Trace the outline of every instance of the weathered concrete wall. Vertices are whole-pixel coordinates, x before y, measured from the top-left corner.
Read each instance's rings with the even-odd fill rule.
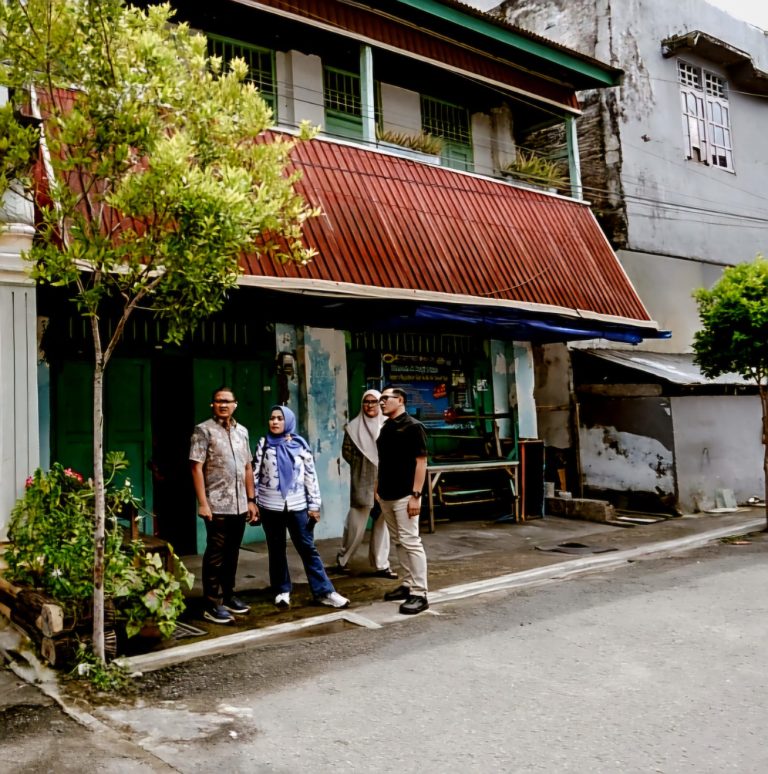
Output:
[[[572,378],[570,356],[567,347],[563,344],[547,344],[534,347],[535,375],[535,398],[539,436],[548,446],[563,450],[570,449],[573,444],[571,429],[571,402]]]
[[[314,454],[323,503],[320,522],[315,533],[319,539],[342,536],[349,501],[349,467],[341,464],[341,450],[344,426],[348,412],[346,354],[344,332],[335,330],[305,327],[298,331],[297,353],[300,366],[300,420]]]
[[[751,496],[762,496],[764,489],[762,464],[763,454],[760,423],[755,421],[755,417],[760,415],[760,398],[756,396],[705,396],[677,397],[671,399],[680,503],[684,510],[693,512],[714,507],[716,489],[732,489],[738,502],[744,502]]]
[[[599,398],[582,394],[580,398],[580,440],[581,460],[585,491],[602,494],[615,503],[631,507],[642,501],[644,508],[654,501],[669,503],[675,499],[675,462],[673,430],[669,400],[665,398]]]
[[[604,213],[599,191],[586,190],[586,198],[596,200],[597,214],[615,245],[647,253],[657,253],[729,264],[753,258],[757,252],[768,250],[762,189],[768,167],[768,146],[761,138],[768,110],[765,98],[751,96],[734,87],[729,90],[735,173],[685,158],[676,57],[664,58],[660,41],[691,30],[700,30],[752,56],[758,69],[768,70],[768,38],[761,31],[700,0],[624,0],[510,0],[499,5],[497,10],[505,19],[624,69],[623,85],[596,95],[584,94],[585,115],[578,122],[585,185],[608,188],[611,197],[623,196],[627,207],[628,234],[623,235],[621,221],[610,225],[614,215]],[[609,173],[603,185],[594,169],[593,158],[599,163],[601,146],[605,153],[605,167],[619,164],[620,180]],[[729,79],[729,73],[719,63],[685,55],[684,60]],[[593,101],[598,100],[599,116],[592,115]],[[679,286],[680,294],[689,294],[692,287]]]

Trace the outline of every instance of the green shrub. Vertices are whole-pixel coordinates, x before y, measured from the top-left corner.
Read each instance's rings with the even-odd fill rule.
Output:
[[[39,469],[27,480],[24,496],[18,500],[12,512],[8,535],[9,545],[5,553],[10,579],[17,583],[35,588],[55,599],[77,617],[88,616],[93,594],[94,540],[94,493],[92,481],[57,462],[46,473]],[[105,556],[105,596],[113,600],[119,618],[126,622],[126,632],[129,637],[135,635],[146,622],[155,622],[164,636],[170,636],[179,615],[184,609],[184,588],[191,589],[193,577],[175,555],[171,554],[172,570],[166,571],[157,553],[148,553],[141,540],[126,544],[118,518],[125,513],[133,514],[138,504],[132,493],[128,478],[121,486],[115,483],[115,475],[129,466],[122,453],[109,453],[107,457]]]

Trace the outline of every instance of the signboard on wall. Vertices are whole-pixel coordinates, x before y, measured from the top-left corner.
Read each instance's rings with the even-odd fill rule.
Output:
[[[457,365],[449,359],[442,357],[415,355],[399,355],[387,353],[382,358],[384,369],[385,383],[402,388],[408,395],[407,411],[426,425],[435,427],[445,425],[445,411],[454,405],[457,377]]]

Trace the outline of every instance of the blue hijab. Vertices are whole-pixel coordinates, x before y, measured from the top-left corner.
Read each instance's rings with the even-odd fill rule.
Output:
[[[295,457],[303,449],[309,449],[309,445],[305,439],[295,433],[296,423],[296,417],[292,410],[285,406],[275,404],[270,410],[270,415],[276,410],[281,412],[285,420],[284,432],[280,435],[274,435],[269,430],[266,439],[267,445],[275,450],[279,480],[279,488],[283,498],[287,498],[288,493],[294,484],[296,475]]]

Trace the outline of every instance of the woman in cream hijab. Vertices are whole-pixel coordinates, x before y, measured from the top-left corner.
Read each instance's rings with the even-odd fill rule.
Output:
[[[341,549],[337,556],[336,572],[344,574],[349,572],[347,564],[363,541],[368,520],[375,502],[374,496],[378,464],[377,440],[381,426],[385,420],[379,405],[380,392],[371,388],[363,394],[360,413],[346,426],[341,456],[349,463],[351,470],[351,484],[350,507],[347,515]],[[369,561],[377,576],[393,579],[399,577],[389,566],[390,538],[383,518],[377,517],[374,521],[369,548]]]

